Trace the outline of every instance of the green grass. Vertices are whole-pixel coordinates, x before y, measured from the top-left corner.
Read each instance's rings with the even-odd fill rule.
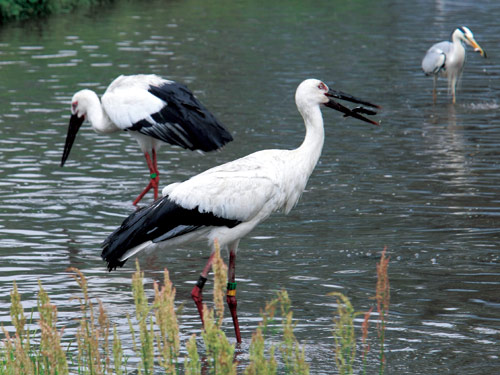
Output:
[[[128,363],[128,358],[124,353],[123,341],[118,335],[116,327],[110,321],[101,301],[91,298],[86,278],[78,269],[70,268],[70,273],[81,290],[80,294],[74,298],[80,305],[75,314],[78,318],[78,326],[74,335],[64,335],[64,328],[58,328],[58,311],[40,282],[37,305],[38,322],[30,322],[30,327],[37,326],[30,331],[16,283],[12,286],[10,311],[11,323],[15,330],[10,333],[2,327],[4,338],[0,345],[0,374],[13,375],[21,374],[52,375],[75,373],[83,375],[126,374],[132,372],[145,375],[156,373],[193,375],[202,373],[218,375],[236,374],[238,363],[235,359],[235,346],[230,343],[221,327],[224,314],[224,304],[226,268],[217,251],[214,261],[214,309],[204,306],[205,328],[201,335],[201,340],[193,334],[185,344],[185,350],[181,350],[178,316],[181,312],[175,306],[175,290],[169,278],[169,272],[165,270],[163,284],[153,283],[154,299],[149,303],[144,289],[143,274],[138,266],[132,278],[132,291],[135,307],[135,316],[128,318],[135,360],[133,366]],[[309,365],[306,359],[304,346],[300,345],[294,333],[296,322],[293,318],[292,303],[286,291],[279,291],[261,313],[262,320],[253,334],[249,349],[249,362],[243,370],[245,375],[309,374]],[[360,328],[355,327],[355,318],[362,312],[356,312],[348,298],[340,293],[333,293],[337,300],[337,311],[333,326],[335,363],[332,359],[332,368],[336,365],[339,374],[366,373],[368,363],[366,359],[369,354],[368,336],[370,311],[364,314],[365,318]],[[384,251],[377,267],[378,279],[375,298],[378,313],[377,332],[379,373],[384,373],[386,361],[384,344],[389,305],[388,260]],[[362,366],[356,360],[357,346],[362,349]],[[200,340],[204,345],[204,351],[200,354],[199,350]],[[356,332],[361,328],[361,339],[356,338]]]
[[[354,321],[356,316],[360,314],[354,311],[354,309],[349,299],[344,294],[337,292],[328,294],[337,298],[337,312],[338,316],[334,320],[335,357],[337,367],[340,375],[352,374],[353,372],[356,355],[356,349],[355,328]]]

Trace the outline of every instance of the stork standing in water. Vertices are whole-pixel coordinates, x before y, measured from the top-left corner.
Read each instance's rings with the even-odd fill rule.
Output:
[[[452,101],[456,104],[456,86],[461,76],[465,62],[465,50],[463,42],[473,47],[475,52],[479,52],[482,56],[486,58],[486,54],[482,48],[476,42],[472,33],[467,27],[463,26],[455,29],[451,36],[451,42],[445,41],[434,44],[427,52],[422,61],[422,68],[426,75],[433,75],[433,101],[436,102],[436,86],[438,74],[440,74],[448,79],[448,89],[452,94]]]
[[[324,105],[361,120],[377,125],[379,124],[363,116],[377,114],[374,110],[361,107],[350,109],[332,100],[337,98],[372,107],[377,106],[338,91],[330,90],[321,80],[309,79],[302,82],[296,90],[295,101],[305,123],[306,135],[301,146],[293,150],[264,150],[210,169],[183,182],[169,185],[163,189],[163,198],[133,213],[104,241],[102,255],[110,271],[122,266],[131,257],[147,247],[170,247],[196,239],[207,239],[212,248],[212,253],[191,294],[202,318],[202,290],[212,263],[214,240],[218,241],[221,247],[229,250],[227,301],[233,320],[237,342],[241,343],[241,338],[236,310],[237,303],[236,296],[235,269],[236,252],[241,238],[248,234],[255,226],[267,218],[273,211],[282,210],[287,214],[294,207],[305,188],[307,182],[320,156],[324,141],[323,117],[319,106]]]
[[[153,75],[118,76],[109,86],[100,101],[96,93],[87,89],[76,92],[71,101],[71,117],[61,162],[61,167],[66,162],[77,133],[85,119],[88,119],[94,130],[101,135],[122,130],[128,131],[138,142],[147,162],[151,179],[146,187],[132,204],[137,204],[149,190],[153,188],[155,201],[158,197],[159,172],[157,165],[157,151],[161,144],[165,142],[191,150],[210,151],[219,149],[232,139],[230,133],[194,96],[184,85]]]

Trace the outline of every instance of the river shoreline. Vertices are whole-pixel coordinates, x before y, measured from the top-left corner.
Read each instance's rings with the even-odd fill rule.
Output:
[[[28,0],[6,0],[0,3],[0,26],[16,21],[22,21],[44,17],[54,14],[67,13],[71,12],[78,8],[86,8],[100,6],[113,2],[113,0],[47,0],[35,3]]]

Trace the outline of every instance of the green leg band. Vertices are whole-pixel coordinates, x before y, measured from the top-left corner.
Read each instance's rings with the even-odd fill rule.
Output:
[[[236,282],[228,282],[227,285],[227,296],[236,296]]]

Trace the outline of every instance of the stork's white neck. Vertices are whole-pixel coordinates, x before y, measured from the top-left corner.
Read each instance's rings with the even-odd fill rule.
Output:
[[[299,110],[303,117],[306,129],[306,134],[303,142],[296,152],[303,155],[301,158],[304,162],[305,172],[309,177],[318,161],[321,154],[324,142],[324,124],[322,114],[319,105],[300,109]]]
[[[90,123],[92,127],[96,132],[101,134],[114,132],[120,129],[109,119],[109,118],[105,112],[98,97],[94,92],[89,90],[86,98],[87,102],[87,108],[86,112],[87,118]]]
[[[304,141],[297,149],[290,151],[288,162],[288,181],[291,181],[284,189],[287,191],[286,196],[286,201],[284,207],[284,212],[287,213],[295,206],[306,186],[307,182],[315,167],[320,157],[324,141],[324,135],[323,120],[319,104],[311,107],[298,108],[304,119],[306,130],[306,135]]]

